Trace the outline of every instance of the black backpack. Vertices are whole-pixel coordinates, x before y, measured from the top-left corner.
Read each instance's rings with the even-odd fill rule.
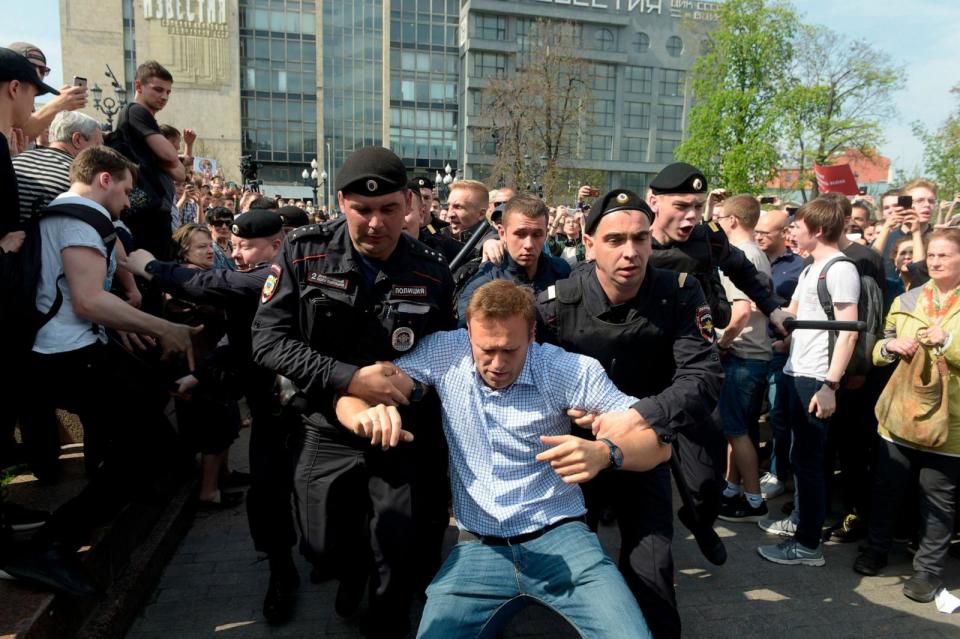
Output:
[[[11,310],[19,330],[18,339],[22,339],[32,345],[39,330],[59,312],[63,302],[61,282],[65,275],[61,273],[56,282],[56,295],[53,303],[49,310],[42,312],[36,308],[36,299],[42,268],[42,237],[40,231],[40,220],[47,217],[64,216],[78,219],[93,227],[99,234],[107,249],[107,268],[116,240],[116,232],[113,223],[99,211],[85,205],[71,203],[69,204],[54,204],[40,211],[38,215],[27,224],[25,240],[19,252],[18,268],[15,285],[14,297],[11,301]]]
[[[859,332],[855,349],[847,366],[845,376],[865,376],[873,367],[872,355],[877,339],[882,335],[884,318],[883,311],[884,305],[882,293],[876,281],[871,277],[861,274],[858,268],[860,283],[860,294],[857,305],[858,320],[866,323],[866,330]],[[856,266],[855,262],[845,257],[837,257],[825,264],[818,277],[817,286],[818,300],[829,321],[835,320],[832,299],[827,288],[826,278],[828,270],[836,263],[847,262]],[[839,331],[829,331],[828,357],[832,359],[835,344]]]

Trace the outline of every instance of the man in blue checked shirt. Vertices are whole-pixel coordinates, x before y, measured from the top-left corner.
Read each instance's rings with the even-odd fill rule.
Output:
[[[650,637],[648,627],[626,583],[583,520],[586,510],[579,485],[607,469],[648,470],[669,459],[672,447],[661,444],[653,430],[642,427],[640,415],[629,408],[638,400],[618,391],[596,360],[534,341],[536,314],[533,294],[528,288],[498,279],[477,289],[466,308],[467,329],[436,333],[424,338],[414,351],[395,360],[396,384],[411,401],[419,401],[427,385],[438,392],[443,408],[443,425],[449,448],[454,513],[460,528],[459,541],[427,590],[428,599],[419,628],[418,637],[494,637],[521,606],[535,600],[556,610],[584,637]],[[386,449],[413,440],[413,434],[404,430],[395,406],[370,406],[357,398],[343,397],[338,401],[337,416],[350,431]],[[605,416],[596,442],[571,435],[567,411],[578,409]]]

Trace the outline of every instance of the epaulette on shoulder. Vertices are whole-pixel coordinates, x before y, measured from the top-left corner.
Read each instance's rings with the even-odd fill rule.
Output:
[[[325,224],[313,224],[297,228],[289,233],[289,241],[295,242],[303,238],[328,237],[332,234],[332,229],[329,228],[328,224],[324,223]]]
[[[408,241],[409,248],[412,255],[424,258],[430,262],[440,264],[446,266],[446,260],[442,253],[434,250],[422,242],[415,240],[404,234],[404,238]]]

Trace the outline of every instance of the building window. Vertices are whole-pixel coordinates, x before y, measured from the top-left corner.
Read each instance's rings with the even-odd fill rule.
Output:
[[[646,33],[642,32],[638,32],[635,37],[634,43],[637,52],[642,53],[646,52],[649,48],[650,44],[650,38]]]
[[[502,41],[506,39],[506,17],[497,15],[483,14],[479,14],[474,17],[473,25],[474,27],[473,36],[481,39]]]
[[[613,31],[607,28],[600,28],[595,35],[596,46],[602,51],[615,51],[617,48],[616,41],[616,37]]]
[[[624,109],[625,127],[633,129],[649,129],[650,125],[650,113],[651,107],[650,103],[642,102],[625,102]]]
[[[627,136],[622,138],[621,155],[621,161],[632,162],[646,162],[648,147],[648,138]]]
[[[600,126],[611,127],[615,125],[615,101],[612,99],[595,99],[591,105],[590,111],[593,116],[593,121],[596,126]]]
[[[653,68],[649,67],[644,67],[626,66],[625,70],[627,85],[627,91],[631,93],[646,95],[652,94],[653,90]]]
[[[679,97],[684,96],[685,72],[679,70],[663,69],[660,87],[660,95],[664,96]]]
[[[659,107],[660,111],[657,120],[657,126],[659,131],[671,131],[678,132],[682,130],[682,123],[683,107],[679,105],[670,105],[664,104]]]
[[[471,76],[475,78],[485,78],[499,76],[504,74],[506,70],[506,56],[502,54],[486,52],[474,52],[472,56],[473,66]]]
[[[615,90],[616,86],[616,65],[611,65],[598,63],[593,66],[593,88],[596,90]]]
[[[604,135],[592,135],[587,137],[587,158],[591,160],[612,160],[613,137]]]
[[[666,45],[667,51],[672,57],[679,57],[683,51],[683,42],[679,36],[670,36],[667,41]]]
[[[679,142],[678,140],[666,139],[657,139],[656,148],[656,162],[661,163],[668,163],[674,161],[674,151]]]

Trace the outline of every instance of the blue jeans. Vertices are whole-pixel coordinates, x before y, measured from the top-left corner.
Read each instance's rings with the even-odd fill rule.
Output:
[[[791,439],[785,406],[788,380],[783,371],[788,355],[784,353],[773,352],[773,358],[769,363],[767,378],[768,419],[772,430],[772,452],[770,460],[770,473],[783,481],[787,479],[791,472],[789,460]]]
[[[824,472],[824,454],[830,419],[820,419],[808,411],[810,401],[824,383],[812,378],[787,376],[790,383],[786,408],[793,439],[791,455],[797,489],[798,498],[802,503],[795,539],[808,548],[817,548],[821,540],[821,531],[826,515],[826,492]]]
[[[646,638],[651,636],[641,611],[615,564],[606,556],[596,535],[583,522],[570,522],[560,526],[531,541],[513,545],[490,545],[477,541],[462,541],[455,546],[427,590],[427,601],[421,620],[417,636],[421,638],[475,637],[480,638],[495,638],[515,612],[529,603],[540,603],[556,611],[584,638]]]
[[[741,358],[728,353],[723,359],[724,379],[719,400],[718,408],[725,435],[731,439],[745,435],[756,429],[757,421],[761,412],[766,379],[769,366],[768,361],[762,360]]]

